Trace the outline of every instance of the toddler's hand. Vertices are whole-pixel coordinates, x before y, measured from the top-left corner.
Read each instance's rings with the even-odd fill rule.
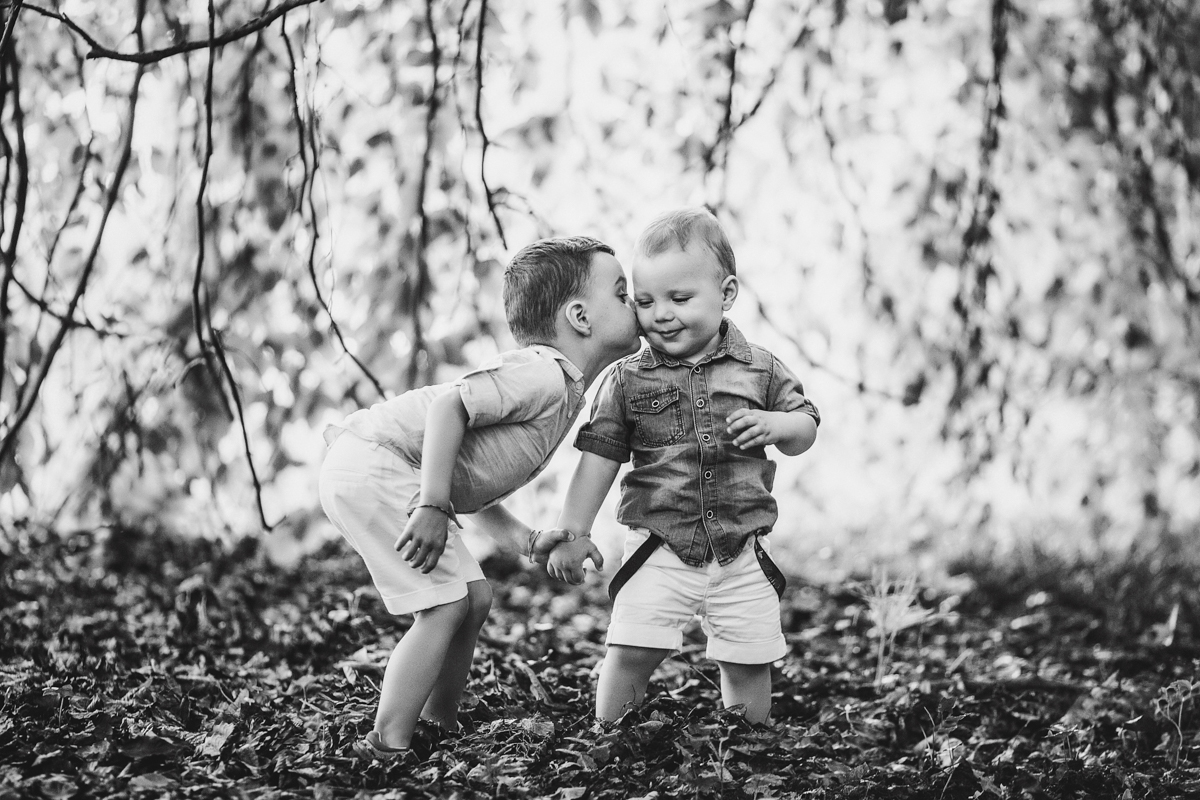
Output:
[[[573,541],[558,543],[550,554],[546,571],[553,577],[573,585],[582,584],[584,577],[583,562],[590,557],[597,570],[603,570],[603,557],[590,538],[582,535]]]
[[[535,563],[541,565],[546,565],[550,554],[559,543],[571,541],[575,538],[573,533],[564,529],[556,528],[554,529],[534,530],[530,531],[527,556]]]
[[[742,449],[773,444],[779,441],[780,435],[774,421],[772,412],[742,408],[735,410],[726,419],[728,433],[735,436],[734,444]]]
[[[445,548],[448,536],[449,519],[440,509],[423,506],[415,509],[409,517],[405,529],[395,544],[395,548],[412,567],[427,574],[435,568]]]

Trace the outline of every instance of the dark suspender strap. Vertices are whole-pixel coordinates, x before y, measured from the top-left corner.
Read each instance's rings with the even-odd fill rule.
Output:
[[[648,537],[620,567],[610,583],[608,590],[610,600],[614,599],[618,592],[623,586],[644,563],[649,557],[664,541],[655,534],[650,534]]]
[[[758,536],[754,535],[754,551],[762,570],[768,581],[775,590],[778,596],[782,598],[786,585],[786,579],[780,570],[760,544]]]

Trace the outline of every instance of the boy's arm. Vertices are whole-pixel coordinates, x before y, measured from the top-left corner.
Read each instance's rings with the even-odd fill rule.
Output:
[[[735,436],[734,444],[742,449],[773,444],[785,455],[794,456],[807,451],[815,441],[817,430],[816,420],[806,411],[799,409],[792,411],[777,411],[738,409],[727,417],[728,432]]]
[[[421,486],[418,504],[409,517],[404,531],[395,543],[395,549],[415,568],[427,573],[434,569],[445,547],[451,509],[450,498],[452,477],[468,421],[468,414],[457,389],[446,391],[432,401],[427,411],[422,451]]]
[[[558,543],[574,540],[574,534],[565,530],[532,530],[499,503],[471,515],[473,520],[488,532],[490,536],[507,544],[510,548],[518,551],[540,564],[545,564],[550,553]]]

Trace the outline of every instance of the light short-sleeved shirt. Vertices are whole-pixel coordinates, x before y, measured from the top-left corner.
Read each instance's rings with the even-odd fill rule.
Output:
[[[420,468],[427,411],[433,399],[447,391],[457,390],[468,413],[468,424],[452,477],[450,500],[456,512],[473,513],[497,503],[539,475],[574,423],[584,403],[584,379],[580,370],[556,349],[540,344],[504,353],[452,383],[422,387],[350,414],[343,423],[326,431],[325,438],[330,443],[342,429],[382,445],[416,468]]]
[[[727,432],[726,417],[738,408],[807,413],[819,424],[821,417],[793,373],[768,350],[749,343],[729,320],[722,322],[724,336],[718,349],[695,364],[681,362],[649,347],[616,363],[604,378],[589,418],[575,440],[575,447],[618,462],[633,461],[622,481],[618,520],[627,527],[647,529],[659,535],[685,564],[698,567],[713,558],[725,566],[736,558],[751,535],[767,533],[777,521],[777,505],[771,494],[776,467],[762,446],[741,450],[733,442],[735,437]]]

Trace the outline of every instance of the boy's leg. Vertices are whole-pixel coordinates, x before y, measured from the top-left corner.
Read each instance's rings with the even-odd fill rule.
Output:
[[[650,677],[658,666],[672,651],[668,649],[657,649],[635,646],[614,644],[609,646],[598,676],[596,703],[596,715],[598,719],[609,721],[618,719],[630,705],[640,704],[644,698]]]
[[[492,589],[486,580],[478,580],[467,583],[468,594],[467,598],[468,608],[464,619],[451,639],[445,654],[444,663],[421,712],[421,717],[451,731],[457,729],[457,715],[462,695],[468,679],[479,633],[489,613],[492,600]]]
[[[395,647],[389,659],[381,685],[381,694],[374,728],[385,746],[396,748],[409,746],[418,716],[437,682],[453,639],[467,617],[469,602],[466,597],[456,601],[416,612],[414,624]]]
[[[765,723],[769,717],[771,709],[771,685],[770,664],[744,664],[718,661],[721,677],[721,687],[723,706],[729,708],[738,705],[745,705],[745,718],[752,723]]]

